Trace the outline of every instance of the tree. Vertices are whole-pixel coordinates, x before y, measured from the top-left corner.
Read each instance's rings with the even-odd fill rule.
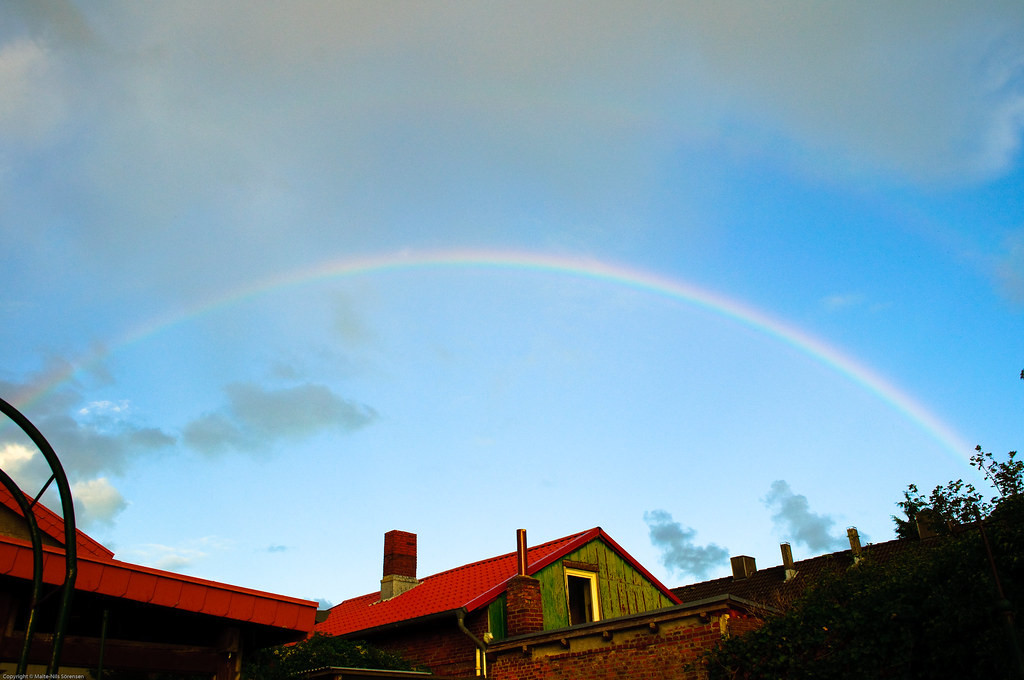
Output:
[[[940,533],[948,533],[952,525],[971,523],[988,517],[1000,500],[1020,494],[1024,489],[1024,461],[1016,459],[1017,451],[1009,451],[1006,460],[996,460],[991,452],[984,452],[979,444],[970,460],[971,466],[979,470],[990,483],[997,494],[988,500],[971,484],[959,479],[935,487],[927,498],[920,492],[915,484],[910,484],[904,494],[904,500],[897,503],[906,517],[893,516],[897,538],[904,539],[916,538],[918,520],[925,520]]]
[[[246,665],[241,676],[247,680],[281,680],[292,679],[298,674],[319,668],[334,667],[366,668],[396,670],[418,670],[414,666],[399,655],[372,647],[365,643],[319,633],[315,634],[299,643],[259,650]]]
[[[888,561],[872,561],[871,556],[840,573],[825,576],[802,595],[784,613],[768,620],[761,629],[725,641],[704,658],[710,679],[751,680],[755,678],[815,679],[878,678],[920,679],[942,677],[973,678],[1020,677],[1019,650],[1006,642],[1021,638],[1020,625],[1010,629],[1007,637],[1005,603],[1024,603],[1024,467],[1013,452],[1001,461],[978,448],[972,462],[993,486],[997,495],[987,500],[974,487],[959,480],[937,488],[926,498],[912,484],[899,505],[907,514],[907,520],[897,520],[898,530],[906,531],[923,511],[933,512],[949,534],[936,541],[906,541],[899,556]],[[985,533],[978,531],[983,517]]]

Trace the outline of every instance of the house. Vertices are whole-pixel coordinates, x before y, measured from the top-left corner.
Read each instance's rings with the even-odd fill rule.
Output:
[[[754,558],[741,555],[730,558],[733,575],[671,589],[673,593],[684,602],[723,596],[737,597],[760,606],[772,609],[784,609],[811,585],[825,574],[837,574],[845,570],[868,554],[874,562],[885,562],[927,544],[917,541],[895,540],[862,546],[856,528],[848,528],[849,549],[822,555],[794,562],[790,545],[781,543],[782,564],[758,571]]]
[[[81,531],[76,532],[77,573],[60,661],[61,674],[103,669],[202,675],[225,680],[237,679],[245,654],[260,647],[301,640],[313,629],[317,603],[159,570],[116,560],[113,553]],[[0,485],[0,674],[12,676],[21,657],[30,607],[34,553],[25,519],[12,493]],[[62,587],[65,577],[65,526],[61,517],[39,503],[32,508],[42,539],[42,575],[44,597]],[[59,597],[49,597],[38,606],[29,657],[33,672],[49,663]]]
[[[422,578],[416,577],[417,535],[401,531],[389,531],[384,538],[384,567],[380,590],[343,602],[329,610],[326,619],[315,626],[316,632],[362,640],[426,666],[437,675],[449,677],[531,678],[538,677],[566,678],[643,677],[676,678],[696,677],[686,668],[702,649],[729,634],[760,623],[749,616],[750,607],[741,598],[722,596],[680,606],[680,600],[599,527],[529,547],[523,529],[517,532],[517,550]]]

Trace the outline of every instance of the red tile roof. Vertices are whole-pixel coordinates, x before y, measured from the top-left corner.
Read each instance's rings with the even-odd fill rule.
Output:
[[[33,508],[38,528],[44,533],[63,546],[65,539],[65,525],[62,517],[48,508],[40,502],[35,504]],[[109,559],[113,557],[114,553],[81,531],[77,529],[77,554],[84,556],[89,556],[104,559]],[[0,485],[0,502],[19,515],[21,515],[20,507],[6,486]],[[32,498],[26,495],[26,499],[31,506]]]
[[[391,599],[382,602],[378,591],[345,601],[330,609],[328,619],[316,625],[316,631],[333,635],[344,635],[461,609],[472,611],[492,603],[506,588],[509,581],[517,572],[516,552],[506,554],[452,569],[421,579],[419,585]],[[600,528],[592,529],[528,548],[527,573],[533,574],[596,538],[600,538],[618,552],[668,596],[674,598],[670,590],[651,575]]]

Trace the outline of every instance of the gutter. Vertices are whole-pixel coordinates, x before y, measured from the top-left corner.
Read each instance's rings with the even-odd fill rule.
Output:
[[[487,645],[473,634],[465,625],[465,617],[468,612],[464,606],[455,611],[458,627],[473,643],[480,652],[482,661],[482,677],[487,678],[486,661],[486,657]]]

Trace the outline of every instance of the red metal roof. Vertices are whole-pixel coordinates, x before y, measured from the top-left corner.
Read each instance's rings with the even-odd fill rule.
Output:
[[[381,602],[379,591],[345,601],[330,609],[326,620],[316,625],[316,631],[333,635],[343,635],[464,608],[470,612],[491,603],[506,589],[509,581],[517,573],[517,560],[515,551],[500,556],[466,565],[421,579],[419,585],[391,599]],[[527,573],[533,574],[596,538],[600,538],[618,552],[673,600],[677,601],[671,591],[651,575],[600,528],[595,528],[528,548]]]
[[[78,572],[75,586],[77,590],[212,616],[308,633],[312,630],[317,606],[316,602],[220,583],[114,560],[80,555],[77,562]],[[0,574],[28,580],[32,578],[33,554],[30,542],[0,534]],[[63,549],[43,546],[43,581],[48,584],[59,585],[64,582],[65,566]]]
[[[65,539],[65,525],[62,517],[48,508],[40,502],[35,504],[33,508],[38,528],[44,533],[63,546]],[[77,529],[77,555],[108,559],[113,557],[114,553],[81,531]],[[18,504],[6,486],[0,485],[0,502],[11,510],[20,515],[21,511]],[[31,504],[32,498],[26,495],[27,501]]]
[[[77,530],[78,573],[75,586],[77,590],[229,619],[308,633],[312,630],[317,606],[316,602],[274,594],[196,578],[114,560],[114,553],[81,531]],[[43,581],[48,584],[59,585],[63,583],[66,570],[63,551],[65,527],[62,517],[38,502],[33,509],[40,530],[58,542],[61,547],[43,546]],[[0,574],[32,580],[33,555],[30,541],[0,534]],[[0,502],[20,515],[20,508],[6,487],[0,484]]]

